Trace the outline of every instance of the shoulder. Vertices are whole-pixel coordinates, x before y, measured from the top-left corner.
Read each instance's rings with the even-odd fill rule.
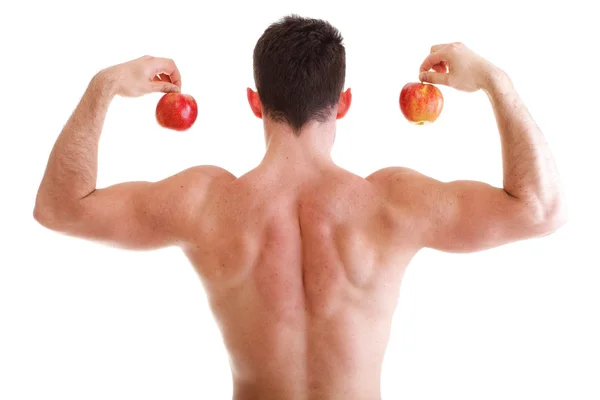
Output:
[[[183,210],[190,208],[194,209],[205,201],[208,196],[212,193],[220,191],[230,182],[234,181],[236,178],[233,174],[222,168],[210,165],[199,165],[184,170],[156,183],[156,189],[157,199],[167,196],[170,203]],[[160,192],[160,197],[157,192]]]
[[[441,188],[441,182],[412,169],[403,167],[389,167],[377,171],[366,178],[369,181],[380,191],[387,200],[396,205],[403,205],[408,206],[414,211],[422,208],[433,200],[440,198],[438,193]]]
[[[233,174],[223,168],[211,165],[201,165],[186,169],[166,179],[165,181],[167,185],[174,189],[189,189],[182,192],[189,194],[193,192],[202,191],[206,189],[224,184],[234,181],[236,178]]]
[[[378,186],[388,186],[393,184],[402,182],[407,183],[411,181],[416,181],[427,178],[426,176],[412,169],[404,167],[388,167],[379,170],[366,177],[366,180]]]
[[[211,165],[198,165],[200,166],[195,166],[182,171],[178,174],[174,176],[180,176],[183,179],[197,179],[214,180],[231,181],[236,179],[235,175],[223,168],[217,166]]]
[[[390,236],[395,244],[400,244],[405,248],[411,248],[415,250],[421,248],[422,233],[429,226],[426,199],[430,190],[428,186],[430,178],[413,169],[402,167],[389,167],[378,170],[365,178],[372,185],[379,195],[387,220],[392,228]]]

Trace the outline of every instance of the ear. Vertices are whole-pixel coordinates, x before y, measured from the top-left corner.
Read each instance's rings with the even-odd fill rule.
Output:
[[[254,91],[250,88],[247,88],[247,97],[250,107],[252,111],[255,116],[262,119],[262,108],[260,100],[258,93]]]
[[[347,113],[350,107],[352,99],[352,95],[351,90],[349,87],[348,89],[340,94],[336,119],[340,119],[344,117]]]

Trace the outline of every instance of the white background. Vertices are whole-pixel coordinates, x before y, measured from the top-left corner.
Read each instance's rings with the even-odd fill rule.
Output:
[[[384,366],[382,386],[383,399],[600,399],[600,264],[598,252],[598,106],[598,22],[593,20],[593,2],[569,1],[556,5],[534,2],[428,2],[359,2],[260,2],[205,4],[201,2],[8,2],[2,6],[0,29],[2,80],[0,102],[1,221],[0,226],[0,399],[230,399],[232,388],[227,356],[200,282],[184,257],[175,248],[151,252],[128,252],[61,236],[37,225],[32,217],[35,195],[52,145],[94,73],[107,66],[147,54],[174,58],[183,75],[183,91],[196,97],[200,117],[190,132],[178,133],[159,128],[153,116],[159,93],[136,99],[116,99],[111,106],[100,145],[99,187],[129,180],[158,180],[195,164],[218,164],[239,175],[259,163],[264,150],[261,122],[252,115],[246,102],[245,87],[253,87],[251,51],[266,26],[288,13],[327,19],[342,31],[347,49],[347,86],[353,89],[354,101],[348,116],[340,122],[333,157],[342,167],[363,176],[388,165],[405,165],[442,180],[475,179],[501,185],[500,145],[492,113],[484,93],[466,94],[442,87],[446,105],[437,123],[424,127],[411,126],[402,117],[397,102],[402,85],[416,80],[419,65],[433,44],[460,40],[508,72],[551,145],[567,190],[570,213],[569,224],[551,236],[470,255],[452,255],[426,250],[417,255],[406,273]]]

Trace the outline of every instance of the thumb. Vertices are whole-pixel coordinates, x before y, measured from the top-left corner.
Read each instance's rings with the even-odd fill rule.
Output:
[[[426,82],[434,84],[440,84],[447,85],[448,79],[448,73],[441,73],[430,71],[426,71],[428,72],[420,72],[419,77],[419,78],[422,82]]]
[[[153,81],[155,82],[151,82],[151,86],[150,88],[152,92],[158,92],[169,93],[173,92],[177,93],[181,92],[179,86],[169,82],[159,81]]]

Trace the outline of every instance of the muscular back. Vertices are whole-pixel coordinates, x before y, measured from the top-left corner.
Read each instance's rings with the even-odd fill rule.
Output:
[[[404,268],[419,249],[424,247],[457,252],[477,251],[524,238],[548,234],[561,223],[560,219],[541,218],[538,209],[498,188],[480,182],[460,181],[444,183],[405,168],[385,168],[363,179],[341,169],[329,161],[317,165],[307,164],[297,168],[281,163],[274,165],[263,164],[238,179],[218,167],[194,167],[159,182],[131,182],[96,190],[65,209],[43,207],[35,217],[47,227],[69,234],[131,248],[144,249],[178,245],[182,247],[201,277],[230,355],[235,399],[375,399],[380,397],[379,387],[381,366]]]
[[[237,179],[232,180],[213,191],[199,215],[197,238],[185,250],[204,283],[212,309],[221,329],[230,356],[237,398],[377,398],[379,394],[380,370],[404,266],[415,253],[415,249],[396,241],[404,224],[372,183],[336,167],[301,176],[284,176],[260,167]]]

